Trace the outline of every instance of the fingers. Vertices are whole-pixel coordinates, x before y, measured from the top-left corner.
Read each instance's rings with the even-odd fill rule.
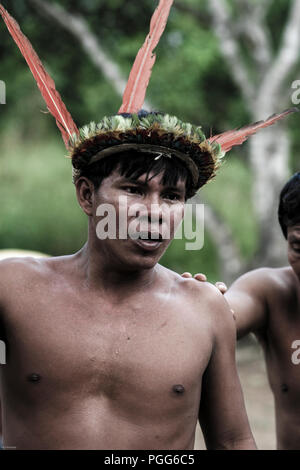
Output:
[[[219,290],[222,294],[225,294],[227,290],[227,288],[226,284],[225,284],[222,282],[217,282],[215,285]]]
[[[227,287],[225,283],[221,282],[217,282],[215,285],[219,290],[222,294],[225,294],[227,290]],[[195,279],[201,282],[206,282],[207,280],[207,278],[205,274],[201,273],[198,273],[194,275],[194,279]],[[182,274],[182,277],[187,278],[192,278],[192,274],[188,272],[186,272]]]
[[[206,276],[204,274],[200,273],[194,275],[194,278],[199,281],[206,282],[207,280]],[[191,273],[187,272],[186,272],[181,275],[181,276],[185,278],[191,278],[193,277]]]
[[[194,275],[194,278],[199,281],[206,282],[207,279],[205,275],[201,273],[199,273]],[[191,278],[193,277],[191,273],[187,272],[186,272],[182,274],[182,277],[187,278]]]
[[[201,273],[198,273],[194,275],[194,278],[199,281],[206,282],[207,280],[207,278],[205,274]]]

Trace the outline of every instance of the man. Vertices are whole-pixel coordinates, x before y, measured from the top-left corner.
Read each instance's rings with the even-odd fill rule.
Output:
[[[161,0],[151,22],[150,31],[132,69],[119,113],[78,129],[31,45],[15,21],[0,3],[0,13],[35,77],[49,110],[55,118],[71,157],[78,202],[88,218],[88,241],[79,252],[69,256],[38,260],[30,258],[5,260],[0,263],[0,292],[2,335],[7,345],[7,364],[1,368],[1,398],[3,413],[4,446],[31,449],[192,449],[198,415],[208,449],[254,449],[255,445],[250,431],[236,370],[234,353],[235,325],[227,304],[215,287],[184,279],[157,263],[174,236],[176,226],[183,216],[184,203],[213,177],[225,153],[261,128],[271,125],[295,110],[290,110],[250,126],[206,139],[201,129],[167,114],[140,112],[154,61],[153,51],[166,24],[172,0]],[[115,215],[108,217],[109,233],[107,238],[103,230],[105,219],[104,207]],[[124,214],[124,196],[128,205]]]
[[[235,366],[234,351],[235,328],[231,313],[221,295],[213,286],[197,284],[195,280],[187,280],[157,264],[171,239],[161,239],[165,224],[162,212],[151,213],[152,223],[148,224],[149,235],[159,235],[160,240],[107,239],[99,240],[96,233],[98,206],[110,203],[119,215],[119,196],[127,196],[129,209],[134,205],[146,207],[149,212],[138,216],[148,218],[152,204],[163,203],[171,208],[175,218],[182,211],[187,191],[187,172],[180,162],[171,162],[167,157],[156,160],[152,156],[136,154],[121,155],[99,162],[92,181],[83,172],[76,182],[78,203],[89,218],[88,241],[80,251],[74,255],[47,259],[19,258],[4,260],[0,263],[1,280],[0,287],[2,336],[7,344],[7,364],[1,368],[1,399],[3,410],[4,446],[27,449],[193,449],[198,412],[208,448],[240,449],[255,448],[249,427]],[[130,217],[127,226],[135,219]]]
[[[280,225],[287,242],[289,266],[277,269],[265,268],[255,270],[244,275],[234,282],[225,295],[227,300],[235,315],[238,339],[250,333],[254,333],[264,351],[269,382],[274,395],[275,403],[277,442],[278,449],[293,450],[300,450],[300,301],[300,173],[296,173],[285,185],[281,193],[278,213]],[[202,274],[194,276],[199,280],[205,280]],[[218,283],[220,290],[224,292],[222,284]],[[189,273],[185,273],[184,277],[190,277]]]

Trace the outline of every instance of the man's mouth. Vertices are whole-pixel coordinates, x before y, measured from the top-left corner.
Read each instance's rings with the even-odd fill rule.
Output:
[[[136,244],[137,244],[142,248],[147,251],[154,251],[160,247],[163,240],[162,236],[160,233],[148,232],[141,232],[139,237],[135,240],[134,240]]]
[[[144,232],[140,232],[138,239],[149,241],[161,242],[162,240],[162,236],[159,232],[143,231]]]

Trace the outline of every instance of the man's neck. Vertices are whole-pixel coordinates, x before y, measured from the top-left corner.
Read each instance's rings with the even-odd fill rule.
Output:
[[[153,268],[136,270],[128,268],[122,264],[109,259],[100,251],[94,248],[91,243],[87,242],[77,254],[79,267],[80,270],[83,274],[86,286],[101,291],[118,293],[118,296],[128,296],[133,292],[142,291],[154,283],[158,275],[159,265],[155,265]]]

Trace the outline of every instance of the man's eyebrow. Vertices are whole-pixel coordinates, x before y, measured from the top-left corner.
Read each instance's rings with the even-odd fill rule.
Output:
[[[145,187],[148,185],[149,180],[145,181],[136,180],[136,179],[130,177],[122,176],[119,181],[119,183],[128,183],[137,185]],[[186,189],[185,186],[179,186],[169,185],[165,185],[167,186],[163,186],[163,191],[167,191],[165,190],[177,192],[181,194],[184,194]]]
[[[169,190],[181,193],[184,193],[185,191],[185,187],[171,186],[164,186],[164,190]]]
[[[139,181],[133,178],[128,177],[124,176],[123,176],[117,181],[120,183],[128,183],[140,185],[144,185],[143,186],[147,184],[146,182]]]

